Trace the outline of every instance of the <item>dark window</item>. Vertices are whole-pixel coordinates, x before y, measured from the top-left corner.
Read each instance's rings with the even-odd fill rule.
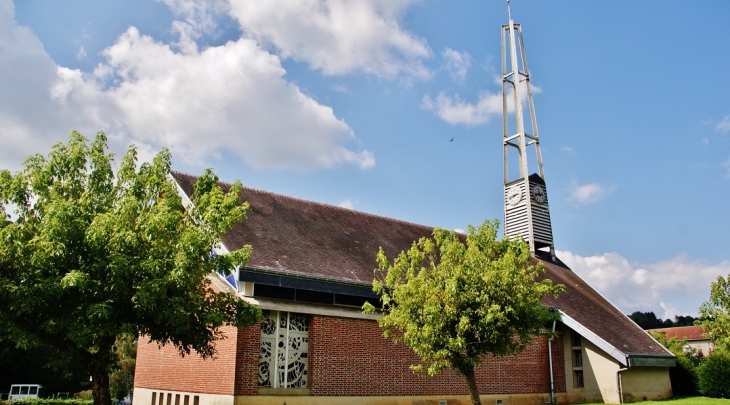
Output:
[[[582,351],[580,350],[574,350],[573,353],[574,363],[574,367],[583,367],[582,360]]]
[[[575,378],[574,379],[574,383],[576,388],[583,388],[584,386],[584,378],[583,371],[574,371]]]
[[[29,394],[32,395],[36,395],[37,393],[38,387],[30,387],[30,389]]]
[[[581,340],[581,336],[577,333],[576,332],[572,332],[572,343],[571,343],[573,347],[580,347],[582,344]]]
[[[256,284],[254,288],[254,296],[257,297],[273,298],[277,299],[292,300],[292,302],[295,298],[295,289],[291,288],[275,286],[271,286],[262,284]]]
[[[176,394],[175,397],[175,405],[180,405],[180,394]]]
[[[365,302],[370,302],[373,306],[377,308],[381,308],[381,301],[377,298],[368,298],[360,296],[356,296],[340,294],[335,294],[335,304],[340,305],[353,306],[358,307],[362,307]]]
[[[155,405],[156,399],[156,392],[153,392],[152,394],[151,405]]]
[[[184,395],[183,405],[189,405],[189,395]]]
[[[27,386],[21,386],[20,394],[23,395],[27,395],[29,390],[29,387]]]
[[[326,304],[333,304],[334,297],[332,293],[304,290],[296,290],[296,301],[297,301]]]
[[[11,388],[11,395],[18,395],[20,387],[16,386],[15,386]]]
[[[199,405],[199,396],[197,395],[196,394],[193,398],[193,405]]]

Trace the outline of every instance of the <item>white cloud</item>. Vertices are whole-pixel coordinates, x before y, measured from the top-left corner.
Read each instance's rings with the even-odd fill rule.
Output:
[[[726,174],[725,177],[730,178],[730,158],[729,158],[724,162],[722,163],[722,167],[726,170]]]
[[[558,251],[557,256],[582,278],[627,314],[636,311],[653,311],[664,318],[672,318],[676,315],[689,314],[696,314],[700,304],[709,298],[709,286],[718,276],[730,274],[730,261],[725,260],[714,265],[701,260],[694,260],[683,254],[658,262],[647,264],[630,263],[627,259],[616,253],[606,253],[602,255],[583,257],[567,251]]]
[[[78,60],[81,60],[87,57],[87,53],[85,50],[84,46],[80,46],[76,56]]]
[[[730,133],[730,115],[726,115],[721,121],[716,124],[715,129],[716,130],[723,133]]]
[[[199,51],[190,38],[181,35],[180,52],[131,28],[102,53],[106,60],[92,74],[57,66],[45,52],[38,38],[13,20],[13,4],[6,0],[0,6],[0,86],[0,134],[4,140],[0,153],[0,162],[6,167],[15,165],[42,145],[49,147],[55,140],[64,140],[73,127],[89,137],[98,130],[105,130],[118,145],[116,152],[123,151],[131,140],[149,151],[169,146],[174,157],[192,164],[203,164],[226,150],[256,168],[312,170],[343,164],[353,164],[364,169],[375,165],[374,155],[366,150],[354,150],[347,146],[358,142],[349,126],[336,116],[331,107],[318,103],[283,78],[285,72],[278,57],[263,50],[252,39],[242,39]]]
[[[614,191],[614,187],[608,187],[595,183],[591,183],[580,185],[575,182],[573,182],[570,187],[568,201],[575,205],[582,206],[586,206],[599,201]]]
[[[567,146],[563,146],[561,149],[568,154],[573,154],[574,152],[574,148]]]
[[[450,97],[441,92],[433,101],[429,95],[424,96],[422,100],[422,107],[427,110],[431,111],[447,123],[454,124],[463,124],[469,126],[474,126],[486,123],[494,116],[502,113],[502,98],[501,94],[490,93],[485,91],[479,95],[479,100],[476,104],[472,104],[462,101],[458,96]]]
[[[342,201],[337,205],[340,207],[350,209],[354,209],[354,202],[350,199],[349,198],[347,199]]]
[[[479,95],[478,100],[476,104],[469,103],[461,100],[458,94],[453,96],[449,96],[443,93],[439,93],[435,100],[426,94],[422,99],[421,107],[432,112],[447,123],[454,124],[460,124],[470,126],[476,126],[486,123],[493,117],[502,114],[502,93],[491,93],[487,91],[482,91]],[[510,114],[514,113],[514,102],[513,91],[508,90],[507,105],[507,113]],[[526,96],[522,97],[523,111],[527,120],[526,125],[529,126],[529,112],[523,109],[527,102]],[[535,94],[541,93],[541,88],[537,86],[531,85],[532,93]],[[526,95],[526,85],[523,81],[521,85],[521,95]]]
[[[446,61],[446,68],[449,72],[452,78],[456,80],[463,81],[465,78],[471,63],[471,55],[467,52],[459,52],[446,47],[442,54],[442,55]]]
[[[237,19],[246,35],[274,48],[282,57],[304,62],[328,75],[334,75],[361,72],[387,78],[402,76],[428,78],[430,73],[420,60],[430,57],[431,52],[425,40],[403,29],[398,20],[414,0],[331,0],[326,2],[318,0],[269,0],[265,1],[251,0],[231,0],[231,15]]]

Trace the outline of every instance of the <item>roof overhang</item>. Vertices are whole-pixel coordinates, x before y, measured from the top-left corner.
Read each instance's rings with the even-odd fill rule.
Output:
[[[676,366],[676,359],[673,355],[665,356],[653,356],[630,354],[621,351],[603,339],[561,310],[558,309],[561,315],[561,321],[566,325],[613,358],[619,362],[622,366],[629,367],[644,367],[648,366],[653,367],[672,367]]]
[[[561,321],[584,338],[596,346],[624,366],[628,366],[629,365],[626,354],[601,338],[589,329],[577,321],[561,310],[558,309],[561,315]]]

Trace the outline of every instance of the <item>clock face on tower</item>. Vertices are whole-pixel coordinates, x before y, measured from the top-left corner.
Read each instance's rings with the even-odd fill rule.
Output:
[[[518,204],[522,199],[522,190],[520,186],[518,185],[514,185],[508,189],[507,196],[507,201],[509,205],[513,206]]]
[[[533,200],[538,203],[545,203],[546,199],[546,193],[544,187],[540,185],[537,185],[533,186],[531,191]]]

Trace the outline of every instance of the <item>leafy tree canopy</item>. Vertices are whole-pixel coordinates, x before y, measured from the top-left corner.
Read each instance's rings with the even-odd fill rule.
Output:
[[[465,239],[454,232],[434,228],[433,238],[421,238],[406,252],[402,252],[390,263],[381,247],[377,257],[378,268],[373,286],[374,291],[380,295],[383,305],[383,316],[379,321],[385,336],[404,343],[420,356],[422,364],[410,366],[415,371],[434,376],[445,368],[453,369],[467,378],[473,404],[481,403],[473,369],[487,359],[488,354],[503,356],[522,351],[550,322],[559,319],[559,314],[540,304],[547,294],[557,295],[564,290],[563,285],[554,285],[548,278],[537,282],[537,277],[545,271],[541,263],[534,264],[527,244],[521,240],[496,240],[498,221],[486,221],[477,228],[470,225]],[[372,313],[377,310],[368,303],[364,311]]]
[[[185,208],[170,177],[171,157],[167,150],[160,151],[152,162],[137,166],[136,148],[132,146],[123,158],[115,175],[112,169],[113,159],[107,152],[107,140],[102,132],[91,143],[74,131],[66,144],[56,144],[48,156],[36,155],[28,157],[21,172],[0,171],[0,208],[5,214],[0,222],[0,338],[8,339],[23,347],[46,344],[54,347],[84,366],[92,378],[95,405],[110,405],[108,372],[117,359],[113,347],[119,334],[144,335],[157,342],[174,344],[183,355],[194,350],[205,357],[214,354],[214,342],[223,337],[217,328],[225,324],[247,326],[255,323],[261,312],[230,294],[213,291],[207,276],[214,272],[230,273],[233,268],[244,264],[252,252],[249,247],[225,255],[213,256],[210,250],[218,243],[220,235],[245,216],[247,205],[239,202],[240,183],[236,182],[226,194],[216,185],[217,177],[208,170],[198,179],[192,199],[194,206]]]
[[[646,312],[636,311],[629,315],[628,315],[633,321],[643,329],[653,329],[673,327],[684,326],[691,326],[697,318],[690,316],[675,316],[674,321],[670,319],[662,320],[664,319],[659,318],[652,312]]]
[[[711,285],[710,299],[702,304],[700,308],[700,320],[696,322],[707,330],[710,337],[718,348],[730,350],[730,274],[726,278],[719,276]]]

